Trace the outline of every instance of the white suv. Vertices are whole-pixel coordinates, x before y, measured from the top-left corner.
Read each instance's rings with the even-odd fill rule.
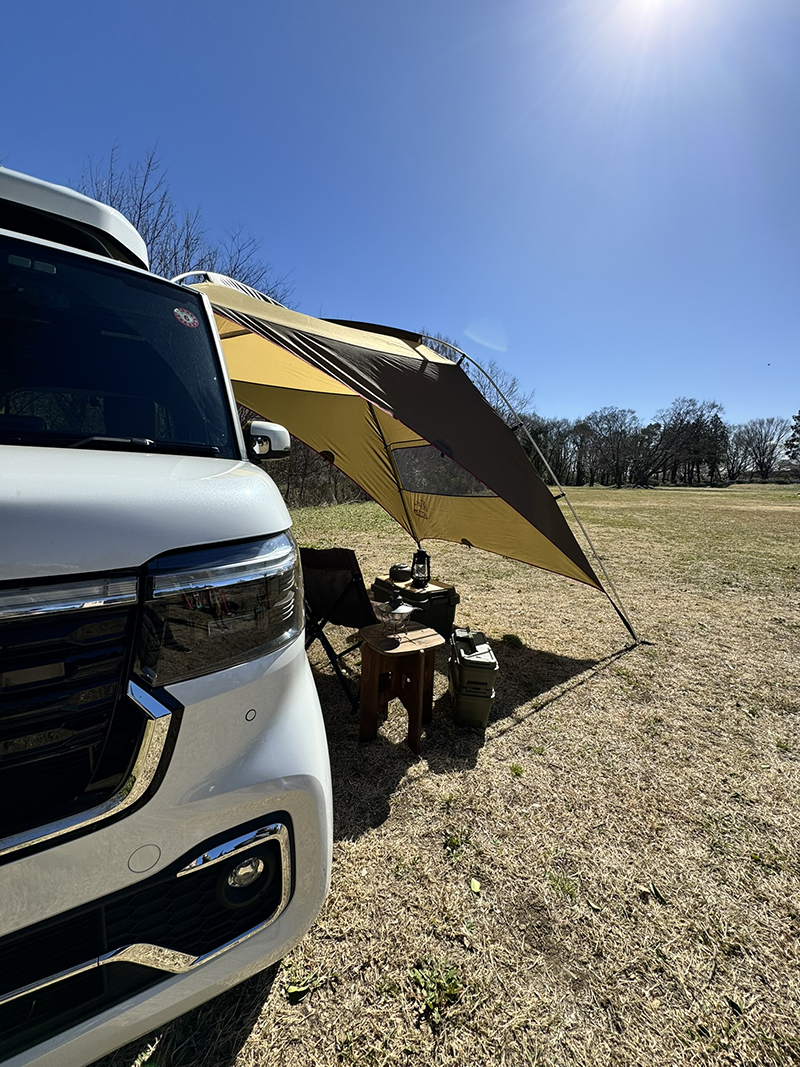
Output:
[[[319,703],[304,651],[302,582],[290,517],[273,481],[251,460],[270,434],[280,453],[286,434],[270,424],[255,423],[245,444],[209,306],[201,294],[150,275],[142,238],[118,213],[79,194],[0,168],[0,882],[0,1061],[46,1066],[83,1065],[203,1002],[279,959],[305,933],[320,909],[329,885],[332,829],[330,771]]]

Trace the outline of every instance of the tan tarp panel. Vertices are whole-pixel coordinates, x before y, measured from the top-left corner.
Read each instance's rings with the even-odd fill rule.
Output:
[[[223,285],[206,283],[197,286],[212,302],[235,395],[242,404],[287,427],[293,435],[333,462],[391,514],[415,540],[436,539],[469,544],[602,588],[552,495],[536,473],[512,431],[500,419],[459,366],[401,332],[391,335],[318,320],[262,301]]]

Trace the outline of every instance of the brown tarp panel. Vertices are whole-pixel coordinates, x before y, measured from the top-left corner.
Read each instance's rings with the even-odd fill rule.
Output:
[[[538,476],[516,438],[457,364],[432,351],[406,333],[386,334],[315,319],[263,301],[224,285],[207,283],[195,286],[208,296],[214,308],[227,364],[238,401],[287,427],[294,436],[328,457],[380,504],[417,540],[436,539],[466,543],[602,588],[551,493]]]

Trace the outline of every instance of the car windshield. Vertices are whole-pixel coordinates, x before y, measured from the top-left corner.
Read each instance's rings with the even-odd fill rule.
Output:
[[[218,359],[201,299],[190,290],[109,263],[0,235],[0,443],[124,447],[131,445],[178,453],[200,453],[238,459],[236,438]]]

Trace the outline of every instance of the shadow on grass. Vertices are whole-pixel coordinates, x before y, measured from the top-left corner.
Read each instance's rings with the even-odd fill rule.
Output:
[[[552,693],[551,701],[561,695],[566,684],[593,671],[604,662],[594,659],[580,659],[558,655],[521,646],[513,647],[496,640],[489,640],[498,663],[498,670],[494,678],[495,698],[486,724],[489,729],[502,720],[511,720],[510,726],[520,721],[517,711],[548,693]],[[455,725],[453,718],[452,700],[448,691],[436,701],[434,712],[434,731],[429,730],[429,737],[423,751],[430,767],[435,773],[446,773],[473,768],[485,740],[485,730]],[[538,700],[536,710],[551,702]],[[443,669],[447,671],[446,650]]]
[[[492,715],[492,721],[506,716],[541,695],[561,686],[604,662],[593,658],[576,658],[530,648],[526,646],[515,647],[502,641],[489,640],[499,666],[498,675],[497,696]]]
[[[418,758],[405,744],[394,744],[379,733],[375,740],[365,744],[359,744],[359,711],[354,712],[335,676],[327,669],[311,665],[322,708],[328,740],[333,788],[334,840],[351,840],[382,824],[389,815],[389,801],[398,784]],[[359,678],[356,670],[352,684],[358,690]]]
[[[418,759],[403,742],[395,743],[379,733],[375,740],[361,745],[358,739],[359,718],[326,663],[312,665],[327,730],[333,787],[335,840],[353,840],[382,824],[389,817],[391,797],[408,770]],[[601,659],[579,659],[491,641],[499,668],[495,681],[496,697],[489,719],[489,727],[502,723],[501,729],[510,728],[559,697],[566,690],[585,683],[608,664],[626,652],[627,648]],[[459,726],[453,721],[451,699],[446,691],[434,702],[433,721],[423,728],[421,755],[434,775],[465,771],[475,766],[485,739],[485,730]],[[436,672],[447,678],[448,654],[446,647],[437,650]],[[393,716],[406,714],[393,702],[389,713]],[[360,681],[355,669],[351,683],[356,690]],[[521,710],[533,704],[529,712]]]
[[[91,1067],[129,1067],[133,1064],[141,1064],[147,1067],[231,1067],[255,1027],[279,969],[279,963],[218,997],[179,1017],[165,1026],[95,1062]]]
[[[630,644],[599,659],[579,659],[522,647],[516,648],[499,641],[490,641],[500,668],[498,673],[501,679],[505,673],[509,680],[507,689],[498,695],[489,721],[490,725],[501,719],[508,720],[500,726],[500,732],[504,732],[535,714],[564,695],[588,683],[600,672],[617,660],[635,650],[636,644]]]

